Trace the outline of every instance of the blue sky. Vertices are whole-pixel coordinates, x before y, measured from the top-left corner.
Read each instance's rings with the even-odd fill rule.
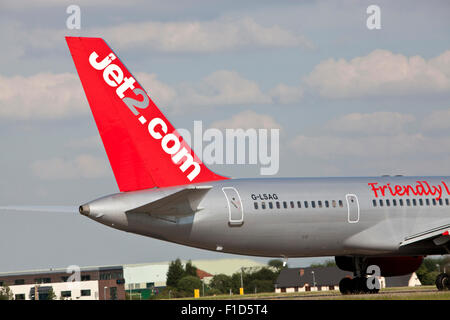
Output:
[[[125,4],[118,1],[5,1],[0,4],[0,146],[3,151],[0,160],[0,204],[77,205],[103,195],[118,191],[64,39],[64,35],[101,36],[109,43],[176,127],[191,129],[195,120],[202,120],[205,128],[221,122],[230,127],[236,126],[240,115],[253,114],[247,123],[250,128],[280,128],[280,176],[361,176],[389,174],[422,175],[450,175],[450,4],[446,1],[246,1],[129,1]],[[224,255],[167,243],[110,229],[80,216],[21,213],[0,214],[3,240],[0,245],[0,271],[36,268],[143,262],[176,259],[220,258]],[[259,176],[259,166],[215,165],[212,169],[223,174],[238,177]],[[81,7],[81,31],[66,30],[66,7],[75,3]],[[381,30],[368,30],[366,7],[376,3],[381,9]],[[293,259],[292,265],[305,265],[314,259]]]

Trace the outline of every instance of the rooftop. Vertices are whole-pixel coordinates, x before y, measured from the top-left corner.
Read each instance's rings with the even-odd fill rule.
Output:
[[[283,269],[277,279],[276,284],[278,288],[289,287],[302,287],[307,284],[313,286],[315,281],[317,286],[329,286],[338,284],[341,279],[345,277],[351,277],[353,276],[352,272],[343,271],[338,268],[333,266],[334,267],[321,267],[313,268],[309,267],[303,268],[287,268]]]
[[[29,270],[23,271],[1,272],[0,277],[20,276],[33,275],[55,274],[62,273],[69,273],[74,271],[74,269],[66,268],[53,268],[45,269]],[[114,266],[96,266],[80,267],[80,272],[100,271],[121,270],[124,268],[120,265],[116,265]]]

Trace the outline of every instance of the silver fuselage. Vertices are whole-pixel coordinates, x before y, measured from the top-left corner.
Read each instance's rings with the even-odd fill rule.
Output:
[[[401,247],[401,243],[411,236],[450,223],[450,208],[444,200],[450,197],[446,190],[442,191],[442,204],[431,202],[436,195],[392,195],[388,192],[383,196],[379,191],[377,196],[368,183],[400,185],[415,184],[419,181],[426,181],[431,185],[438,185],[443,181],[450,185],[450,177],[395,177],[319,178],[233,179],[200,184],[212,187],[202,200],[196,213],[168,219],[140,213],[125,212],[183,189],[183,186],[115,194],[90,202],[90,218],[117,229],[198,248],[237,254],[273,257],[297,257],[351,255],[416,255],[441,254],[442,249],[435,246]],[[404,201],[402,206],[399,202],[400,198]]]

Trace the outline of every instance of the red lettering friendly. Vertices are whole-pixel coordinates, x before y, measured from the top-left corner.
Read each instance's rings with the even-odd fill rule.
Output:
[[[408,184],[402,185],[400,184],[392,185],[389,183],[380,186],[378,182],[372,182],[368,183],[368,184],[377,199],[379,195],[386,196],[386,194],[390,194],[392,196],[402,196],[406,195],[408,196],[413,195],[424,196],[430,195],[435,196],[436,200],[441,199],[444,189],[448,196],[450,194],[450,190],[446,183],[442,180],[440,184],[435,185],[431,185],[426,181],[416,181],[416,184]]]

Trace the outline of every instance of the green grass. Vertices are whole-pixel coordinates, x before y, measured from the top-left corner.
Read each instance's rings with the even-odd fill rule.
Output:
[[[439,292],[434,286],[421,286],[419,287],[413,287],[387,288],[383,289],[377,294],[340,295],[338,291],[318,291],[306,292],[284,293],[279,294],[272,292],[266,293],[238,295],[222,295],[201,297],[197,300],[221,300],[260,299],[266,299],[277,298],[282,300],[285,299],[297,299],[320,300],[450,300],[450,291]],[[189,300],[194,298],[185,298]],[[428,291],[433,290],[433,292]]]
[[[436,291],[431,293],[412,293],[396,294],[392,294],[384,293],[376,295],[362,296],[358,295],[354,296],[330,297],[329,299],[338,300],[450,300],[450,292],[446,291],[447,292],[440,292]]]

